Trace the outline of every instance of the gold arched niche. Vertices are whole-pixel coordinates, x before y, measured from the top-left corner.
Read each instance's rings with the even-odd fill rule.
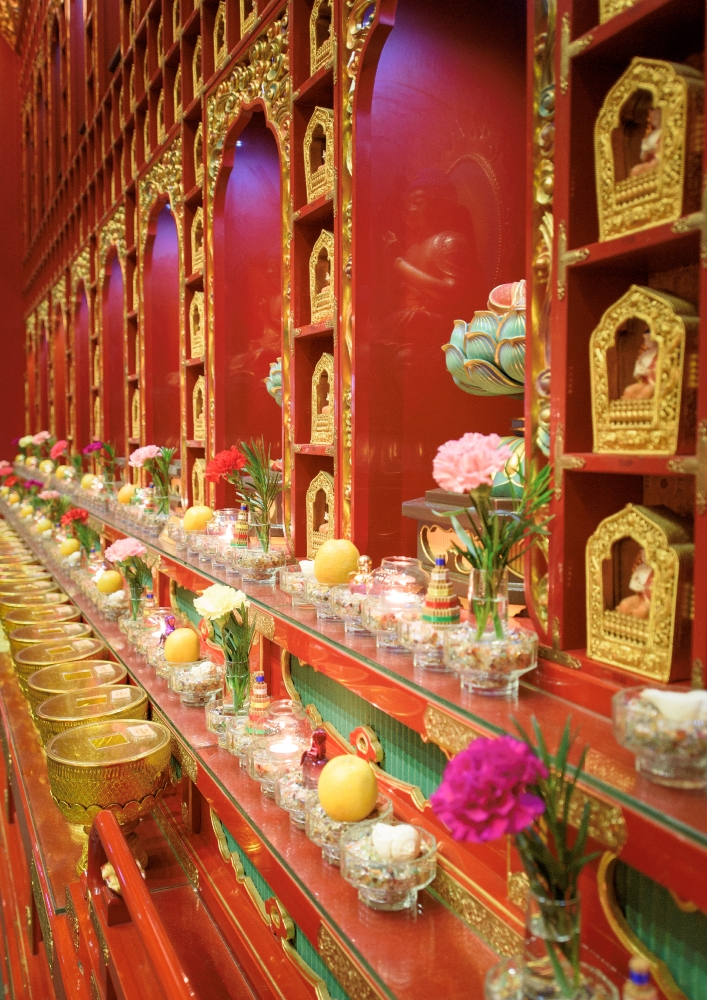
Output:
[[[335,429],[334,416],[334,359],[331,354],[323,353],[314,368],[311,383],[311,444],[332,444],[334,440]]]
[[[333,58],[332,19],[332,11],[331,0],[315,0],[310,17],[310,71],[312,75],[320,68],[329,64]]]
[[[305,131],[304,150],[305,177],[308,203],[313,201],[330,191],[334,185],[334,115],[333,110],[316,106]]]
[[[335,514],[335,501],[334,478],[328,473],[322,470],[312,480],[307,490],[306,495],[307,555],[312,560],[325,540],[334,536]]]
[[[195,382],[192,394],[193,435],[195,440],[202,442],[206,440],[206,427],[205,380],[203,375],[200,375]]]
[[[194,273],[202,270],[204,265],[204,219],[202,206],[196,209],[192,222],[191,229],[191,240],[192,272]]]
[[[190,358],[202,358],[205,353],[205,334],[204,321],[205,317],[204,300],[203,292],[197,290],[193,295],[190,310]]]
[[[205,504],[205,472],[206,464],[204,458],[196,458],[193,463],[191,480],[192,490],[192,504],[196,506]]]
[[[226,5],[225,0],[220,0],[214,23],[214,55],[215,65],[218,69],[225,62],[228,52],[226,25]]]
[[[241,35],[245,34],[253,28],[258,15],[258,0],[240,0],[240,13]]]
[[[590,365],[594,451],[598,453],[675,454],[679,445],[686,450],[694,447],[696,388],[690,375],[690,359],[696,354],[699,319],[695,306],[668,293],[634,285],[605,312],[590,338]]]
[[[335,306],[333,281],[334,273],[334,235],[330,231],[323,230],[315,243],[310,256],[309,273],[311,313],[311,323],[315,324],[335,319]]]

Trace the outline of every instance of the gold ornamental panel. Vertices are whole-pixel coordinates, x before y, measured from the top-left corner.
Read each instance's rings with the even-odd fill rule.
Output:
[[[327,108],[315,107],[306,130],[303,149],[306,187],[308,203],[314,201],[333,189],[335,181],[334,164],[334,111]]]
[[[640,0],[599,0],[599,23],[603,24],[620,13],[634,6]]]
[[[590,365],[594,451],[598,453],[673,454],[677,451],[681,421],[694,426],[695,389],[685,379],[686,357],[696,355],[696,337],[700,323],[696,308],[690,303],[663,292],[632,285],[626,293],[605,312],[590,338]],[[685,432],[688,436],[692,429],[686,426]]]
[[[307,557],[312,560],[323,543],[333,535],[333,529],[335,522],[335,496],[334,479],[329,473],[322,471],[314,477],[309,486],[306,493]]]
[[[311,381],[311,444],[333,444],[335,434],[334,411],[334,357],[330,354],[324,352],[315,366]]]
[[[258,0],[240,0],[240,15],[241,37],[253,28],[258,17]]]
[[[220,0],[214,23],[214,63],[216,68],[220,68],[226,60],[228,54],[228,50],[226,28],[226,5],[225,0]]]
[[[310,300],[311,308],[311,323],[315,324],[334,320],[336,309],[335,304],[333,279],[335,262],[334,251],[334,238],[333,233],[323,230],[315,243],[310,256],[309,267]]]
[[[694,547],[687,530],[664,510],[628,504],[623,510],[602,521],[588,541],[586,549],[587,651],[590,657],[656,681],[666,682],[690,677],[689,648],[691,634],[688,596]]]
[[[198,441],[204,442],[206,438],[206,409],[205,380],[202,374],[197,379],[194,386],[192,397],[193,435],[194,439]]]
[[[314,74],[321,68],[328,65],[333,61],[334,51],[334,43],[332,17],[332,7],[331,0],[315,0],[310,16],[310,75]]]
[[[600,241],[625,234],[675,220],[700,208],[701,190],[701,159],[704,83],[702,74],[688,66],[635,57],[627,70],[607,94],[595,124],[594,140]]]
[[[197,290],[193,295],[190,310],[190,358],[203,358],[205,354],[205,319],[204,296],[203,292]]]
[[[203,209],[198,207],[194,215],[191,228],[191,243],[192,273],[201,272],[204,266],[204,226]],[[202,163],[202,175],[203,173],[203,161]]]

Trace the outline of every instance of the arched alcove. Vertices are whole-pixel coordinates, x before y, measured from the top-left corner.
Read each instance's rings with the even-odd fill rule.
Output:
[[[64,315],[60,307],[54,313],[52,354],[53,386],[54,422],[53,432],[59,441],[65,439],[67,434],[67,403],[66,352],[67,342]]]
[[[61,48],[59,26],[59,18],[54,17],[51,28],[51,118],[52,142],[52,188],[56,187],[61,177],[62,172],[61,149],[63,128],[62,115],[61,70]]]
[[[26,401],[28,413],[28,427],[27,429],[34,432],[38,429],[37,408],[37,361],[36,350],[33,344],[29,349],[27,353],[27,372],[26,395]]]
[[[155,208],[146,247],[143,281],[143,297],[145,314],[145,367],[143,385],[147,443],[180,449],[180,405],[179,294],[179,250],[177,226],[169,204],[162,200]]]
[[[125,455],[125,386],[123,306],[124,300],[122,267],[117,253],[113,249],[108,256],[103,289],[102,316],[102,329],[103,337],[102,350],[103,382],[100,388],[103,401],[103,438],[115,445],[117,455]]]
[[[415,552],[415,522],[400,516],[401,504],[433,488],[432,462],[439,445],[468,431],[509,433],[511,419],[523,415],[523,401],[469,396],[451,384],[442,349],[459,317],[470,320],[475,310],[484,310],[493,285],[524,277],[525,122],[525,5],[518,0],[505,5],[502,19],[493,6],[465,0],[453,5],[430,4],[424,0],[400,0],[372,33],[363,59],[356,108],[356,158],[354,167],[356,295],[354,423],[354,540],[376,559],[393,550]]]
[[[281,456],[281,415],[268,395],[265,384],[271,360],[282,353],[281,305],[282,283],[282,238],[280,168],[277,143],[261,111],[254,111],[236,127],[237,137],[231,134],[217,189],[214,223],[214,296],[217,379],[222,380],[215,399],[223,401],[216,415],[218,446],[223,447],[263,434],[274,459]]]
[[[75,437],[74,446],[79,451],[90,442],[90,416],[91,408],[90,385],[90,359],[89,355],[90,333],[90,322],[89,307],[85,289],[82,283],[79,289],[75,305],[73,355],[75,384],[74,391]]]
[[[49,344],[46,326],[42,325],[40,328],[39,351],[39,411],[38,416],[40,425],[36,430],[41,430],[48,429],[49,419]]]

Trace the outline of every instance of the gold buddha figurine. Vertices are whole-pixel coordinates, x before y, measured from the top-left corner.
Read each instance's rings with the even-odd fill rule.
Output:
[[[622,399],[643,400],[648,400],[653,398],[655,392],[658,345],[653,339],[647,324],[643,332],[643,347],[638,354],[633,371],[634,382],[626,386],[622,393]]]
[[[632,568],[632,573],[629,583],[629,588],[633,593],[621,600],[615,609],[619,613],[628,615],[634,618],[644,620],[648,619],[650,611],[653,581],[653,569],[646,563],[644,550],[640,549]]]

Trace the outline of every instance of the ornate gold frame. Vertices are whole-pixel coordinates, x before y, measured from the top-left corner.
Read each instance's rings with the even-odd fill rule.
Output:
[[[665,682],[689,675],[689,655],[685,661],[687,672],[680,656],[689,645],[689,623],[685,588],[688,584],[694,547],[685,528],[666,514],[643,506],[628,504],[624,509],[602,521],[588,540],[586,551],[587,651],[589,657],[657,681]],[[652,596],[648,620],[640,620],[605,607],[604,580],[604,563],[612,558],[612,545],[627,537],[633,539],[643,550],[645,561],[653,570]]]
[[[103,355],[103,290],[108,255],[112,247],[116,249],[123,276],[123,369],[125,369],[126,351],[126,317],[128,312],[127,291],[127,283],[125,279],[127,254],[126,235],[126,220],[125,205],[120,205],[109,220],[105,223],[98,234],[97,247],[97,275],[96,284],[98,303],[95,316],[98,345]],[[102,438],[103,431],[101,393],[97,392],[92,410],[93,422],[91,429],[92,438]],[[126,440],[129,435],[127,426],[128,410],[128,384],[123,378],[124,407]]]
[[[309,484],[306,493],[307,556],[311,560],[325,540],[331,537],[334,526],[336,522],[334,479],[328,472],[320,471]],[[327,534],[320,532],[314,522],[314,508],[317,494],[320,490],[324,492],[329,515],[330,532]]]
[[[228,54],[228,50],[226,24],[226,5],[225,0],[220,0],[214,23],[213,35],[214,43],[214,62],[217,69],[225,62]]]
[[[204,295],[200,290],[193,293],[189,316],[190,344],[190,352],[189,356],[192,358],[203,358],[205,351],[205,341],[204,320],[205,316]]]
[[[202,65],[201,56],[202,52],[201,47],[201,36],[199,36],[196,42],[192,59],[192,71],[193,97],[196,98],[199,94],[203,86]]]
[[[316,241],[310,255],[309,268],[309,277],[311,312],[311,323],[315,324],[335,319],[336,310],[334,287],[335,261],[334,234],[323,229]],[[326,250],[329,263],[329,283],[317,292],[316,271],[316,266],[322,249]]]
[[[335,435],[334,406],[335,377],[334,372],[334,357],[330,354],[324,352],[315,366],[311,381],[311,444],[333,444]],[[327,373],[329,388],[330,412],[326,414],[318,413],[318,383],[323,372]]]
[[[701,126],[704,85],[702,74],[690,67],[635,56],[628,69],[608,92],[596,121],[594,136],[599,232],[601,241],[678,219],[683,213],[699,209],[701,182]],[[616,180],[613,142],[615,131],[621,127],[621,110],[638,89],[648,91],[652,96],[653,106],[661,109],[661,133],[660,156],[655,168],[638,176]]]
[[[245,12],[245,0],[240,0],[239,6],[240,8],[240,15],[241,35],[244,35],[253,28],[258,17],[258,0],[252,0],[252,8],[247,16]]]
[[[139,387],[134,389],[131,400],[131,437],[140,440],[141,413],[140,392]]]
[[[193,436],[195,440],[202,442],[206,440],[206,388],[204,376],[200,375],[196,381],[192,393]]]
[[[318,70],[332,62],[334,54],[333,21],[332,24],[332,29],[327,40],[326,40],[317,48],[316,25],[320,8],[324,2],[331,2],[331,0],[315,0],[310,16],[310,72],[312,75]]]
[[[192,493],[192,505],[196,506],[205,504],[205,474],[206,462],[204,458],[196,458],[193,464],[191,477]]]
[[[203,210],[200,205],[196,210],[192,222],[190,235],[192,264],[192,274],[203,270],[204,262],[204,219]]]
[[[605,312],[590,338],[590,365],[594,451],[598,453],[675,454],[678,446],[686,349],[699,325],[697,310],[689,303],[670,295],[633,284],[626,293]],[[651,400],[610,399],[607,351],[615,346],[619,329],[633,317],[645,321],[658,348],[655,391]],[[691,334],[686,339],[686,327]]]
[[[307,126],[303,148],[304,158],[305,177],[308,203],[314,201],[334,188],[335,181],[334,156],[334,112],[330,109],[316,106]],[[311,149],[314,139],[314,133],[318,126],[323,130],[325,146],[325,153],[322,164],[313,171],[311,165]]]

